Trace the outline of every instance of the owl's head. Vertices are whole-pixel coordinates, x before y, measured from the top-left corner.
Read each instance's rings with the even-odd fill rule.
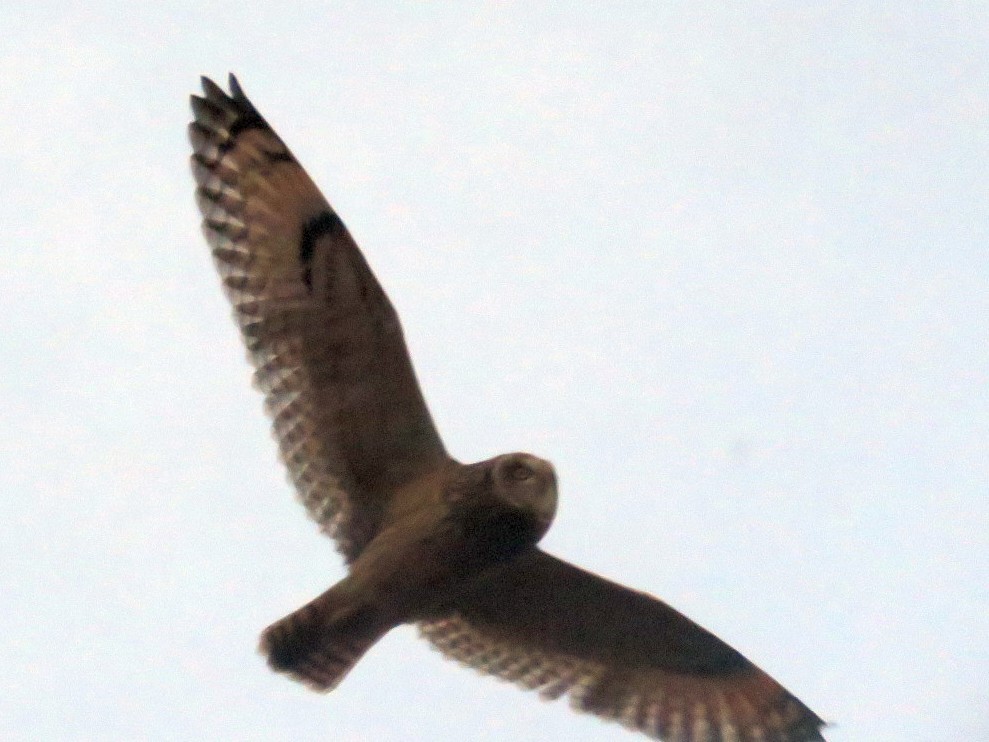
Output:
[[[555,515],[557,504],[557,484],[555,472],[551,463],[527,453],[511,453],[499,456],[492,460],[491,472],[493,488],[497,496],[533,516],[541,527],[540,537],[547,530]]]

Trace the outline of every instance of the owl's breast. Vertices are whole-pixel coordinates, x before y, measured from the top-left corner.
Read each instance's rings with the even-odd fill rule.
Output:
[[[510,505],[494,498],[481,497],[434,505],[392,522],[378,534],[352,565],[348,581],[365,599],[384,608],[399,621],[413,620],[430,613],[432,608],[443,603],[487,570],[508,561],[534,545],[546,530],[545,524],[530,512]]]
[[[456,544],[451,557],[457,559],[465,572],[472,573],[491,567],[513,558],[523,551],[535,545],[546,531],[546,524],[528,510],[510,506],[502,501],[474,503],[469,506],[452,508],[448,518],[448,526],[456,535]]]

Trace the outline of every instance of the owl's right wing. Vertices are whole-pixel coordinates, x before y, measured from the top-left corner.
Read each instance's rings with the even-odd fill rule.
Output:
[[[663,602],[604,579],[535,549],[507,565],[492,570],[443,610],[445,616],[420,623],[420,632],[445,655],[480,671],[540,691],[544,697],[555,698],[568,693],[575,709],[617,721],[634,730],[668,742],[809,742],[821,740],[822,720],[769,676],[728,645]]]
[[[447,456],[421,394],[403,338],[398,316],[345,226],[290,151],[246,97],[232,74],[229,95],[206,77],[202,81],[204,95],[190,98],[195,119],[189,126],[197,200],[202,214],[204,231],[255,369],[255,381],[263,392],[283,458],[301,499],[314,519],[333,537],[348,560],[353,560],[379,528],[387,497],[401,486],[446,464]]]

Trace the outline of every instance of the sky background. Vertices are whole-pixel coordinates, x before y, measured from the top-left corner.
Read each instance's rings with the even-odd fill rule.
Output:
[[[832,742],[930,742],[989,739],[989,14],[984,2],[852,3],[759,2],[581,3],[91,3],[7,3],[0,32],[0,354],[5,422],[0,433],[0,738],[11,740],[629,740],[628,732],[447,663],[405,626],[386,637],[328,697],[271,674],[255,651],[258,632],[344,575],[338,555],[293,499],[197,221],[187,163],[188,98],[204,72],[222,82],[230,69],[337,207],[399,310],[424,392],[450,452],[466,462],[521,448],[553,460],[562,483],[559,516],[542,544],[556,555],[663,598],[747,654],[834,726]]]

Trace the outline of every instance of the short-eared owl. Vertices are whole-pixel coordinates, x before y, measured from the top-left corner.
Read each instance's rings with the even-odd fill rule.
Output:
[[[331,690],[377,640],[397,624],[413,622],[433,645],[450,658],[553,698],[568,694],[574,707],[670,742],[792,742],[820,740],[821,719],[738,652],[661,601],[602,578],[543,552],[536,546],[553,519],[558,491],[552,465],[528,453],[511,453],[466,466],[448,456],[424,402],[404,342],[398,316],[340,218],[231,76],[229,94],[204,77],[204,96],[192,96],[192,164],[204,230],[256,372],[286,467],[308,512],[337,543],[349,566],[349,574],[326,592],[265,630],[260,644],[271,666],[318,690]]]

